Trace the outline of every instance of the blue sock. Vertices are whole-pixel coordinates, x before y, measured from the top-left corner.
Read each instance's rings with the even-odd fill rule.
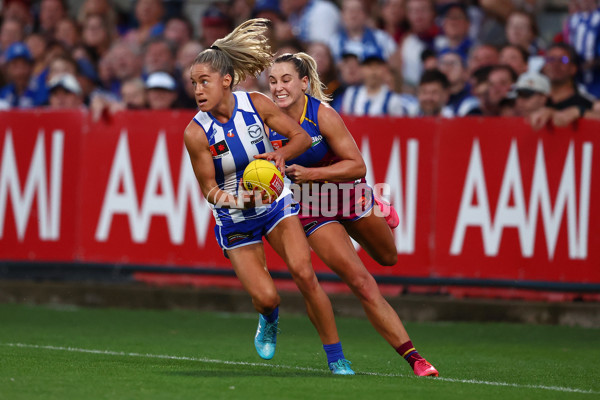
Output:
[[[278,307],[276,307],[270,314],[266,315],[267,314],[262,314],[264,318],[265,318],[267,322],[272,323],[276,321],[278,317]]]
[[[327,345],[323,345],[323,347],[325,351],[327,356],[327,360],[328,364],[333,363],[331,362],[336,362],[340,359],[344,359],[345,358],[343,352],[341,342],[337,342],[337,343]]]

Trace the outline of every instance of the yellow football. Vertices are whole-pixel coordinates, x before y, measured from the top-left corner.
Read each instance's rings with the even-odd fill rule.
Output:
[[[264,190],[268,193],[270,197],[277,198],[283,190],[284,186],[283,176],[273,163],[263,159],[258,159],[249,163],[245,169],[243,175],[243,184],[247,191],[260,191]]]

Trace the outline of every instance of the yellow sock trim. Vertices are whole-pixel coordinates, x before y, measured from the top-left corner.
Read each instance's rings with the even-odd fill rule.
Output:
[[[411,352],[417,350],[414,347],[410,349],[405,352],[402,356],[403,358]]]

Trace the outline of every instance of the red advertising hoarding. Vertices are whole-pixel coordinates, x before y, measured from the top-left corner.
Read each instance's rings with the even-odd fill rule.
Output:
[[[405,276],[432,278],[464,278],[583,283],[600,283],[600,191],[598,183],[600,163],[594,148],[600,144],[600,122],[582,121],[575,127],[535,132],[520,119],[386,119],[346,118],[346,122],[364,156],[368,169],[367,182],[385,184],[402,222],[394,232],[400,261],[393,267],[380,267],[362,251],[358,251],[371,273],[380,276]],[[1,260],[56,261],[190,267],[231,268],[214,240],[212,213],[201,195],[183,145],[182,133],[194,112],[129,112],[117,114],[109,121],[92,123],[86,115],[76,112],[31,112],[0,113],[0,256]],[[285,265],[268,249],[269,269],[285,272]],[[330,272],[322,263],[314,258],[317,272]]]

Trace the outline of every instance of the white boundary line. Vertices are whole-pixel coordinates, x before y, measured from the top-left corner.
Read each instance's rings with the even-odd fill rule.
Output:
[[[87,349],[47,345],[40,345],[17,343],[0,343],[0,345],[10,347],[36,349],[60,351],[117,356],[136,357],[156,359],[164,359],[228,365],[249,366],[275,368],[304,371],[317,372],[326,372],[325,369],[291,366],[276,364],[221,360],[215,359],[155,354],[103,350]],[[440,377],[436,378],[430,378],[431,383],[439,381],[445,382],[496,386],[529,389],[536,389],[562,392],[592,394],[600,394],[600,392],[575,388],[556,386],[515,384],[513,383],[488,381]],[[409,377],[401,374],[392,374],[369,372],[358,372],[357,375],[365,375],[385,377]]]

